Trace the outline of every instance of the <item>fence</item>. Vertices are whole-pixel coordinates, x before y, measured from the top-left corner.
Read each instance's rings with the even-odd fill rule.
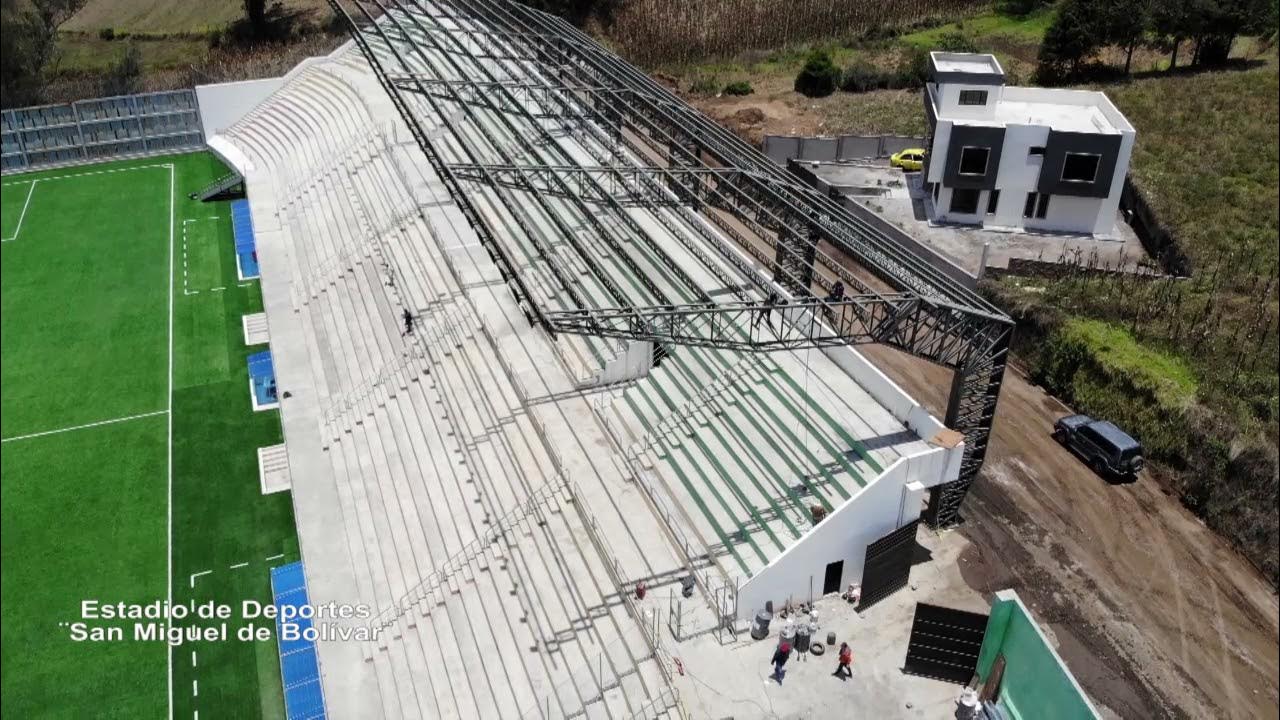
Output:
[[[0,152],[0,168],[4,173],[25,171],[50,166],[91,162],[124,156],[132,156],[201,148],[204,142],[199,109],[194,90],[181,90],[78,101],[69,104],[39,106],[2,111],[2,148]]]
[[[903,149],[924,146],[924,138],[887,135],[869,136],[850,135],[834,137],[810,137],[765,135],[763,147],[765,154],[777,163],[784,165],[791,159],[832,162],[837,161],[887,157]]]

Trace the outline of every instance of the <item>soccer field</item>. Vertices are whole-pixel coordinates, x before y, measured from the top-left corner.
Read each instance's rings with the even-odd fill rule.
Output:
[[[3,498],[0,546],[2,561],[3,706],[10,717],[167,717],[270,717],[283,716],[275,642],[188,644],[172,649],[163,643],[133,641],[130,622],[123,641],[75,642],[63,623],[79,621],[81,601],[128,602],[270,599],[268,568],[298,559],[289,493],[261,495],[255,448],[281,442],[277,412],[251,411],[240,316],[262,309],[258,283],[237,280],[228,204],[190,201],[186,196],[226,170],[212,155],[196,153],[3,177],[2,201],[2,356],[0,488]]]

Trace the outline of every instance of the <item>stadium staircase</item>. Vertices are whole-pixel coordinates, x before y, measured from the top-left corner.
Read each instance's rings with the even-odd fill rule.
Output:
[[[212,181],[198,191],[189,194],[190,199],[197,200],[204,202],[219,200],[239,199],[245,197],[244,179],[239,172],[231,171]]]

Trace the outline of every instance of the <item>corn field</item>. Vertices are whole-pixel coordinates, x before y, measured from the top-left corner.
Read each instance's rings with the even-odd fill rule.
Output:
[[[727,56],[748,50],[761,50],[826,39],[844,37],[879,27],[904,24],[929,18],[955,18],[990,4],[973,0],[625,0],[614,13],[607,35],[629,60],[649,66]]]

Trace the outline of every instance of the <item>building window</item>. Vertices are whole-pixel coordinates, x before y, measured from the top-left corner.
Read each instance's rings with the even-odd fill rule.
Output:
[[[984,106],[987,102],[988,92],[985,90],[961,90],[959,96],[959,104],[963,106]]]
[[[1062,169],[1061,180],[1065,182],[1092,183],[1096,178],[1101,156],[1096,154],[1066,153]]]
[[[989,157],[989,148],[967,146],[962,148],[959,167],[959,174],[973,176],[985,176]]]
[[[1047,149],[1043,146],[1031,146],[1029,152],[1029,156],[1044,156]]]
[[[957,188],[952,191],[949,213],[958,214],[974,214],[977,212],[980,195],[980,190],[967,188]]]
[[[1029,219],[1033,218],[1038,219],[1042,219],[1046,218],[1050,195],[1034,192],[1028,193],[1024,207],[1023,217]]]
[[[938,201],[940,192],[941,183],[933,183],[933,199],[935,206]]]
[[[996,214],[1000,192],[998,189],[994,189],[989,192],[986,214],[988,215],[992,215]]]

